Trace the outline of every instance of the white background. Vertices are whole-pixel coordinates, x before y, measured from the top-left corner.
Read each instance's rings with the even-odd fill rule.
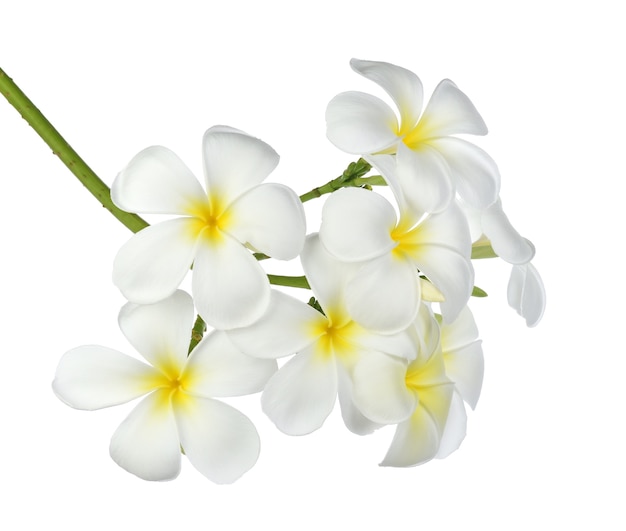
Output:
[[[280,1],[56,2],[3,2],[1,11],[0,64],[107,184],[138,150],[153,144],[167,145],[201,175],[200,139],[206,127],[226,123],[264,139],[281,154],[281,164],[271,177],[302,193],[338,175],[353,157],[339,152],[325,138],[324,108],[340,91],[358,89],[379,94],[374,85],[350,71],[350,57],[388,61],[405,66],[421,76],[427,96],[442,78],[449,77],[475,102],[491,132],[475,141],[492,155],[502,171],[502,200],[512,222],[538,249],[534,262],[545,282],[549,301],[542,324],[531,330],[506,304],[505,290],[510,267],[499,261],[477,264],[477,283],[491,294],[486,300],[472,300],[486,357],[485,383],[477,410],[469,415],[468,438],[450,458],[410,469],[378,468],[394,431],[391,427],[364,438],[346,432],[336,410],[320,431],[300,439],[281,435],[261,412],[257,396],[229,401],[254,419],[263,443],[258,465],[232,486],[214,486],[184,460],[181,476],[171,483],[146,483],[123,471],[108,458],[108,440],[129,407],[93,412],[72,411],[53,396],[50,385],[60,355],[77,345],[93,343],[130,351],[115,322],[123,299],[110,280],[112,257],[130,233],[98,205],[7,102],[0,98],[1,259],[2,302],[0,400],[0,469],[6,490],[0,502],[3,529],[202,529],[393,529],[401,525],[410,529],[624,529],[624,473],[624,313],[623,211],[625,94],[623,19],[613,1],[343,1],[308,3]],[[318,230],[318,205],[307,206],[310,232]]]

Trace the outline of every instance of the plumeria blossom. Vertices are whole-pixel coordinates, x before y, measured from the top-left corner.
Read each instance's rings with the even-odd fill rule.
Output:
[[[391,356],[363,356],[353,370],[353,390],[355,403],[368,418],[384,424],[398,423],[389,451],[380,465],[401,467],[418,465],[436,457],[445,457],[458,448],[465,436],[467,418],[463,401],[468,402],[472,408],[476,405],[482,384],[483,372],[483,356],[474,321],[469,309],[465,307],[455,322],[441,327],[426,304],[422,304],[415,323],[420,341],[416,346],[418,354],[414,360],[410,361]]]
[[[283,184],[260,184],[277,166],[279,157],[270,146],[258,139],[230,127],[216,126],[207,131],[203,138],[203,154],[206,191],[181,160],[167,148],[156,146],[141,151],[115,179],[111,193],[114,203],[123,210],[134,213],[169,214],[177,217],[148,227],[133,236],[119,251],[114,261],[113,280],[127,299],[138,304],[150,304],[167,297],[175,291],[193,264],[192,289],[194,300],[200,314],[209,325],[222,329],[244,326],[261,316],[269,304],[270,290],[267,276],[252,254],[249,248],[282,260],[294,259],[302,248],[305,235],[305,220],[303,207],[296,194]]]
[[[398,114],[384,101],[366,93],[353,91],[341,93],[330,101],[326,111],[327,135],[330,141],[340,149],[349,153],[358,154],[373,162],[379,154],[393,154],[397,159],[399,179],[409,202],[419,211],[438,212],[447,206],[457,192],[465,200],[477,208],[485,208],[495,201],[499,193],[500,177],[496,164],[485,151],[473,144],[451,135],[464,134],[485,135],[487,127],[471,101],[452,81],[444,79],[436,88],[422,113],[423,89],[421,81],[413,72],[390,63],[352,59],[350,64],[356,72],[381,86],[396,104]]]
[[[117,405],[147,395],[131,412],[113,435],[110,445],[110,454],[118,465],[141,478],[148,480],[169,480],[178,476],[181,465],[181,447],[193,466],[215,483],[231,483],[252,467],[259,456],[259,439],[255,428],[249,419],[237,410],[213,397],[235,396],[259,392],[277,367],[275,361],[251,358],[238,351],[223,332],[214,332],[204,338],[188,356],[190,332],[194,319],[194,308],[191,298],[185,292],[177,291],[163,301],[149,305],[125,304],[119,315],[120,329],[148,364],[114,350],[99,346],[82,346],[67,352],[60,361],[53,384],[54,391],[61,400],[77,409],[92,410]]]
[[[362,355],[387,352],[406,359],[415,356],[415,341],[410,332],[382,335],[363,328],[352,319],[346,309],[344,290],[347,281],[352,275],[353,266],[338,262],[322,247],[317,234],[308,237],[301,255],[302,265],[310,285],[324,313],[279,291],[273,291],[271,303],[266,314],[253,324],[245,328],[229,330],[228,334],[235,345],[247,354],[264,358],[276,358],[294,354],[267,383],[261,399],[263,410],[282,432],[293,435],[307,434],[319,428],[331,412],[338,395],[343,418],[347,427],[355,433],[364,434],[372,431],[379,426],[362,415],[354,405],[352,398],[351,370]]]
[[[410,208],[395,178],[393,160],[387,155],[377,161],[382,174],[389,183],[398,203],[399,217],[391,204],[381,195],[361,188],[346,188],[332,194],[323,206],[320,240],[331,254],[342,261],[361,264],[346,287],[346,302],[349,313],[361,326],[382,332],[396,332],[409,326],[417,314],[421,297],[420,273],[426,276],[443,296],[441,310],[446,321],[452,321],[466,304],[472,292],[474,274],[470,259],[471,245],[468,226],[463,211],[454,203],[440,213],[430,214],[416,211]]]

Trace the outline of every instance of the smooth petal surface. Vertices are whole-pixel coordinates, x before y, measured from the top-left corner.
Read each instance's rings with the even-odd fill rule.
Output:
[[[160,302],[148,305],[140,305],[128,303],[121,309],[118,320],[121,329],[127,339],[144,358],[157,368],[174,366],[180,368],[186,363],[190,337],[190,333],[194,320],[194,307],[191,297],[185,292],[177,290],[169,297]]]
[[[359,409],[353,399],[353,391],[352,380],[347,369],[340,363],[337,364],[338,387],[338,397],[343,421],[347,428],[352,432],[358,435],[367,435],[378,429],[381,425],[367,418]]]
[[[449,205],[454,196],[454,186],[450,177],[450,170],[445,160],[437,150],[426,144],[422,144],[413,150],[403,144],[399,144],[397,155],[397,173],[399,182],[403,190],[405,198],[413,210],[420,213],[433,213],[442,211]]]
[[[169,405],[168,390],[160,390],[149,395],[135,407],[113,435],[110,445],[110,455],[117,464],[129,472],[145,480],[168,480],[176,478],[180,472],[181,460],[180,446],[177,429],[172,410]]]
[[[416,123],[420,115],[423,103],[423,86],[417,75],[406,69],[386,62],[370,61],[352,59],[349,64],[359,74],[376,83],[384,89],[394,101],[400,113],[402,127],[411,127]]]
[[[111,187],[111,200],[122,210],[135,213],[178,214],[184,214],[191,203],[207,202],[207,195],[197,179],[177,155],[165,147],[155,146],[143,150],[131,160],[124,170],[118,174]]]
[[[443,352],[449,351],[467,346],[477,340],[479,333],[472,313],[468,306],[462,309],[457,318],[451,323],[442,325],[441,330],[441,345]]]
[[[268,278],[263,270],[251,253],[240,243],[229,236],[225,236],[217,243],[202,241],[197,250],[192,279],[192,290],[197,310],[204,320],[214,328],[227,329],[246,326],[262,316],[269,304],[270,290]]]
[[[174,292],[186,275],[193,261],[197,235],[189,218],[180,218],[166,221],[147,227],[136,234],[121,247],[115,258],[113,266],[113,282],[128,300],[140,304],[150,304],[166,298]]]
[[[353,394],[355,403],[365,416],[380,424],[395,424],[406,420],[413,412],[417,404],[416,395],[407,389],[405,382],[407,366],[405,361],[379,353],[370,353],[362,356],[355,366],[353,373]]]
[[[295,192],[286,186],[279,184],[263,184],[251,189],[238,198],[227,210],[227,214],[233,221],[228,227],[228,232],[240,242],[249,244],[255,249],[279,260],[289,260],[295,258],[301,251],[304,244],[306,224],[303,206]]]
[[[450,80],[444,78],[435,89],[424,111],[419,123],[421,137],[428,138],[446,136],[454,134],[468,134],[483,135],[487,134],[487,128],[482,118],[467,96]]]
[[[54,392],[66,404],[77,409],[92,410],[125,403],[142,395],[151,390],[150,384],[158,374],[155,369],[137,360],[119,352],[108,348],[90,345],[76,348],[65,353],[59,363],[52,386]]]
[[[279,161],[279,156],[268,144],[239,130],[225,126],[215,126],[205,132],[203,139],[203,155],[205,174],[208,192],[212,199],[218,198],[222,204],[229,204],[235,199],[246,191],[261,183],[276,167]]]
[[[322,327],[315,324],[326,322],[327,318],[307,304],[290,296],[276,290],[272,290],[270,303],[267,310],[263,316],[252,324],[245,327],[227,330],[228,337],[237,347],[250,356],[272,359],[282,357],[296,353],[310,345],[322,334]]]
[[[390,234],[396,224],[397,219],[396,214],[392,206],[385,198],[378,194],[367,190],[354,188],[348,189],[344,188],[333,193],[326,201],[322,210],[322,221],[319,232],[321,241],[327,250],[341,261],[352,262],[363,261],[378,257],[390,251],[396,246],[396,242],[392,240]]]
[[[474,207],[481,209],[486,208],[495,202],[499,195],[501,179],[498,167],[493,159],[482,149],[464,140],[450,137],[432,139],[427,143],[435,148],[445,159],[457,191],[461,198]]]
[[[502,208],[501,200],[499,198],[493,205],[485,210],[481,217],[481,224],[485,235],[490,240],[492,247],[498,256],[509,263],[515,265],[520,265],[525,264],[531,261],[535,253],[535,249],[531,242],[521,236],[512,225]]]
[[[180,435],[181,446],[192,465],[206,477],[218,484],[232,483],[251,468],[256,463],[260,450],[260,441],[255,427],[247,417],[232,407],[216,400],[194,397],[193,400],[185,401],[183,405],[175,408],[176,421]]]
[[[526,321],[527,326],[532,327],[537,325],[540,321],[544,313],[546,302],[546,294],[542,279],[534,266],[531,263],[519,266],[513,266],[507,290],[507,296],[509,305],[517,311]]]
[[[475,408],[481,393],[484,373],[484,360],[481,341],[477,340],[465,346],[450,350],[444,350],[443,355],[446,374],[450,380],[454,382],[457,389],[464,401],[468,403],[473,410]]]
[[[365,328],[380,333],[395,333],[406,329],[414,319],[417,314],[420,298],[420,286],[417,271],[411,261],[388,254],[365,264],[348,284],[346,288],[346,302],[349,313],[355,321]]]
[[[204,337],[191,353],[187,363],[186,370],[190,377],[190,381],[184,390],[194,395],[206,397],[222,397],[237,396],[261,392],[269,378],[277,371],[276,361],[254,358],[243,353],[232,344],[225,332],[215,331]]]
[[[276,425],[279,430],[290,435],[303,435],[313,432],[321,426],[332,410],[336,401],[338,385],[337,380],[337,371],[334,358],[326,358],[315,354],[314,348],[308,348],[288,361],[269,381],[262,395],[261,401],[263,410]]]
[[[461,396],[457,392],[453,392],[450,407],[446,421],[445,427],[442,434],[438,451],[436,457],[440,459],[448,456],[459,448],[466,435],[467,423],[467,416]]]
[[[336,96],[329,102],[326,111],[327,136],[331,143],[343,151],[355,154],[375,153],[389,147],[399,140],[397,134],[398,128],[397,117],[391,108],[379,98],[362,92],[345,92]]]

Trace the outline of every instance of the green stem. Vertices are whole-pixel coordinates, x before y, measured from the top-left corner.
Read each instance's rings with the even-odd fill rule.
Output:
[[[190,346],[189,344],[188,355],[196,347],[198,343],[202,340],[203,336],[207,329],[207,326],[199,314],[196,319],[195,323],[192,329],[191,335]]]
[[[289,287],[299,288],[306,289],[311,289],[309,284],[305,276],[298,276],[298,277],[267,274],[268,277],[271,284]]]
[[[116,207],[111,200],[109,188],[82,159],[22,91],[0,67],[0,92],[19,113],[52,150],[53,154],[57,155],[65,165],[103,206],[131,231],[136,232],[148,226],[147,222],[135,214],[125,212]]]

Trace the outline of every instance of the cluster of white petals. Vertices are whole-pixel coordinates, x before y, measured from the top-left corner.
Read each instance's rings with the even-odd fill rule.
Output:
[[[216,398],[261,392],[262,410],[283,434],[304,435],[320,429],[338,402],[346,428],[362,436],[390,425],[396,429],[381,466],[410,467],[455,452],[466,435],[467,407],[475,408],[481,392],[484,365],[481,340],[468,303],[475,289],[472,256],[475,249],[487,249],[513,266],[507,294],[509,304],[533,327],[543,317],[546,290],[532,263],[536,248],[517,232],[502,209],[498,166],[481,148],[455,135],[485,135],[488,129],[470,99],[449,80],[440,82],[424,109],[422,83],[412,71],[387,63],[352,59],[353,70],[379,85],[394,102],[398,112],[378,97],[360,92],[343,92],[330,101],[326,114],[328,139],[340,149],[362,157],[387,185],[391,199],[345,177],[323,204],[320,231],[307,234],[302,200],[284,184],[264,183],[280,159],[270,145],[237,129],[217,125],[203,136],[204,187],[173,151],[156,145],[137,154],[115,180],[110,193],[115,204],[125,212],[168,215],[165,220],[141,230],[122,246],[113,262],[113,281],[128,301],[119,314],[120,329],[145,362],[101,346],[83,346],[64,354],[52,385],[58,397],[72,407],[91,410],[125,403],[145,395],[113,435],[109,453],[121,467],[146,480],[166,480],[178,476],[182,450],[194,467],[216,483],[231,483],[253,466],[259,454],[259,437],[251,421],[242,413]],[[308,302],[272,288],[256,253],[280,260],[300,259],[304,282],[313,295]],[[190,272],[192,297],[178,288]],[[195,345],[190,338],[204,334],[204,322],[214,329]]]

